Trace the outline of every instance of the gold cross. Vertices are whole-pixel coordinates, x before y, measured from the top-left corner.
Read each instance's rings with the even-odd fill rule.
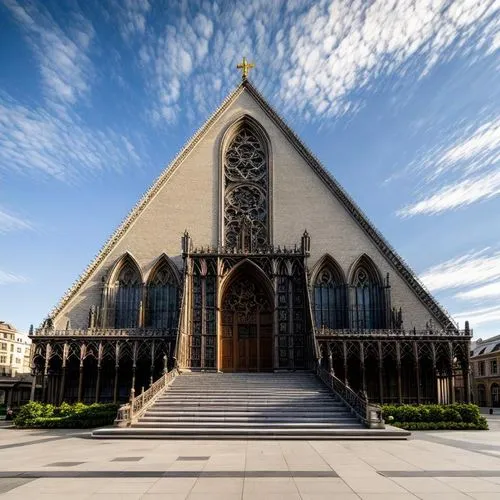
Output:
[[[248,62],[244,56],[243,59],[241,63],[237,65],[237,69],[241,69],[242,71],[242,80],[246,80],[248,75],[249,70],[255,67],[255,64],[251,63]]]

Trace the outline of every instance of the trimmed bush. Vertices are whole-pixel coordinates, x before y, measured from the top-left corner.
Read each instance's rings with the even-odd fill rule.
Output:
[[[34,402],[30,402],[21,407],[14,420],[14,424],[18,427],[23,428],[88,428],[112,424],[116,417],[117,411],[119,406],[114,404],[103,404],[95,403],[90,405],[86,405],[82,403],[71,404],[65,403],[58,407],[48,404]]]
[[[442,430],[446,429],[455,430],[487,430],[488,426],[485,418],[480,416],[479,408],[475,405],[471,404],[454,404],[450,405],[382,405],[383,416],[386,421],[392,425],[398,427],[408,430]]]
[[[394,422],[390,424],[396,427],[408,430],[412,431],[419,430],[488,430],[488,425],[486,419],[481,416],[477,423],[463,422],[448,422],[444,421],[440,422]]]

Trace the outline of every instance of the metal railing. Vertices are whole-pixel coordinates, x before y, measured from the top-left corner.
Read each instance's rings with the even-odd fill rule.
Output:
[[[360,421],[369,428],[385,428],[385,423],[382,417],[382,410],[380,406],[368,403],[366,397],[357,394],[333,374],[318,365],[317,374],[321,379],[343,402]]]
[[[177,329],[167,328],[125,328],[121,329],[103,328],[93,328],[75,329],[57,330],[40,328],[36,330],[34,336],[67,337],[172,337],[177,335]]]
[[[169,372],[166,372],[145,391],[144,390],[137,396],[135,396],[135,390],[131,389],[130,402],[121,406],[118,410],[117,418],[115,420],[114,425],[120,427],[127,427],[137,422],[154,403],[158,397],[173,381],[178,374],[178,370],[175,368]]]
[[[359,339],[360,336],[383,338],[384,337],[406,337],[410,338],[421,337],[463,337],[468,338],[472,336],[473,332],[471,329],[467,330],[442,330],[438,329],[418,330],[377,329],[332,329],[324,327],[314,329],[316,337],[355,337]]]

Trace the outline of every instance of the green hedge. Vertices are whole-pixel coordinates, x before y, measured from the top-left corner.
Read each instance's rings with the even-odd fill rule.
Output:
[[[114,404],[102,404],[96,403],[89,405],[81,403],[72,404],[64,403],[57,407],[53,405],[36,402],[30,402],[21,407],[14,419],[14,423],[17,427],[24,428],[88,428],[112,424],[117,415],[118,405]]]
[[[408,430],[488,430],[487,420],[480,415],[479,407],[472,404],[454,404],[450,405],[382,405],[384,419],[388,424]]]

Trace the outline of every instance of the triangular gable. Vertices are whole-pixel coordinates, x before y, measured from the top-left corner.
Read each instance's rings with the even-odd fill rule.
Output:
[[[144,209],[151,199],[155,196],[202,138],[214,122],[218,119],[243,91],[247,90],[250,94],[304,159],[341,203],[381,252],[394,269],[415,293],[420,300],[444,327],[457,328],[448,314],[418,279],[416,275],[385,239],[351,198],[280,116],[267,102],[259,92],[248,80],[244,80],[236,88],[188,141],[177,155],[163,171],[146,192],[103,246],[98,254],[77,280],[68,290],[57,305],[51,312],[51,317],[59,314],[62,310],[77,293],[122,237]]]

